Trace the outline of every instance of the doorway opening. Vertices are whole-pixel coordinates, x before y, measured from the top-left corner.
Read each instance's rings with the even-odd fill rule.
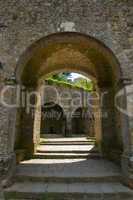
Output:
[[[65,136],[65,132],[66,120],[63,110],[60,105],[53,103],[55,102],[51,102],[44,104],[44,106],[42,108],[41,125],[40,136],[45,138],[50,137],[61,137]]]
[[[91,104],[93,91],[94,86],[92,81],[88,78],[79,73],[71,72],[62,72],[54,74],[47,77],[44,81],[43,94],[44,100],[42,108],[41,117],[41,136],[44,137],[84,137],[95,136],[94,131],[94,122],[93,105]]]
[[[32,91],[31,100],[36,103],[34,95],[36,91],[38,94],[38,100],[34,107],[28,113],[22,108],[18,109],[17,118],[18,121],[16,129],[16,136],[17,150],[22,149],[27,153],[23,154],[29,157],[37,152],[37,147],[40,143],[40,128],[42,132],[52,132],[53,136],[55,132],[58,135],[62,134],[68,137],[74,132],[74,135],[87,134],[91,137],[95,136],[96,140],[96,145],[100,151],[110,159],[120,161],[123,152],[122,123],[122,119],[115,107],[114,100],[115,95],[119,88],[118,81],[121,76],[121,72],[119,64],[115,56],[109,48],[96,39],[86,35],[78,33],[64,33],[58,33],[42,38],[25,51],[19,61],[16,71],[16,75],[19,86],[24,86],[26,91]],[[82,74],[91,80],[94,85],[93,91],[90,96],[91,96],[89,103],[91,105],[93,104],[92,110],[89,110],[90,115],[81,119],[82,113],[88,113],[86,105],[78,106],[72,111],[72,108],[67,109],[62,106],[62,101],[67,100],[66,104],[70,103],[67,94],[63,92],[61,106],[57,100],[54,106],[50,109],[61,116],[58,122],[56,118],[52,121],[45,117],[42,121],[41,115],[43,110],[45,114],[50,112],[42,109],[41,98],[42,86],[48,84],[48,82],[43,83],[50,76],[64,72],[68,73],[72,72]],[[83,91],[81,97],[83,103],[86,104],[84,97],[87,91]],[[56,89],[50,92],[51,96],[56,97]],[[66,115],[67,111],[71,111],[72,116]],[[44,104],[53,102],[53,98],[48,101],[50,102],[44,102]],[[79,116],[76,120],[75,113],[79,112]],[[75,99],[79,101],[79,98],[73,98]],[[49,80],[49,84],[53,81]],[[28,119],[30,123],[26,123]],[[52,124],[57,124],[56,127]],[[82,90],[80,87],[78,91]],[[65,90],[67,90],[66,86]]]

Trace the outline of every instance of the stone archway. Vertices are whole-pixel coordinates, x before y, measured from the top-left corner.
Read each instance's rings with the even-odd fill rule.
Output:
[[[118,61],[113,54],[111,50],[98,40],[89,36],[83,34],[77,33],[66,32],[60,33],[50,35],[39,40],[28,48],[21,57],[18,63],[16,70],[16,75],[18,82],[23,82],[23,84],[32,86],[37,84],[38,78],[54,71],[67,70],[75,71],[75,70],[80,72],[96,78],[100,86],[105,85],[106,81],[106,86],[113,84],[112,81],[115,81],[121,78],[122,75],[121,72]],[[31,75],[31,71],[34,73]],[[29,77],[30,74],[30,79]]]
[[[87,137],[93,137],[94,135],[94,123],[93,121],[94,117],[89,109],[84,107],[80,107],[78,108],[73,112],[72,119],[72,133],[75,135],[80,136],[85,135]]]
[[[77,33],[65,32],[51,35],[43,38],[36,42],[27,49],[22,56],[19,61],[16,70],[16,75],[17,81],[20,85],[24,85],[27,89],[36,90],[40,84],[42,79],[47,76],[47,74],[55,72],[64,70],[69,71],[78,71],[82,73],[92,77],[92,79],[96,80],[96,90],[100,94],[101,124],[102,130],[102,134],[98,142],[99,142],[102,147],[102,150],[105,155],[109,155],[110,159],[115,159],[112,149],[113,149],[116,156],[117,152],[120,159],[124,151],[125,146],[123,146],[124,143],[122,135],[123,135],[123,129],[122,125],[124,119],[118,114],[114,104],[114,99],[115,95],[123,83],[119,85],[122,75],[119,63],[112,51],[108,48],[102,43],[94,38],[83,34]],[[32,124],[29,125],[28,130],[30,130],[29,134],[33,135],[33,129],[34,119]],[[36,141],[32,139],[33,147],[33,151],[35,151]],[[128,134],[128,126],[124,134]],[[21,134],[23,135],[26,133],[22,132]],[[30,137],[35,139],[35,136]]]
[[[45,136],[45,134],[50,135],[54,135],[62,137],[65,135],[65,127],[66,129],[65,124],[66,126],[65,118],[63,110],[58,104],[55,104],[51,102],[50,103],[46,103],[42,108],[42,114],[41,125],[41,129],[40,133]]]

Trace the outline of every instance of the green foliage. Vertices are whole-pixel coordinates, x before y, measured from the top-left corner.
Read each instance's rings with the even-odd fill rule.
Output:
[[[87,79],[83,78],[77,78],[76,80],[75,78],[74,85],[81,88],[82,88],[86,90],[92,90],[93,89],[93,85],[91,81]]]
[[[50,77],[47,79],[46,80],[49,85],[55,85],[53,84],[66,87],[80,89],[85,89],[83,90],[91,92],[93,89],[93,85],[91,81],[84,82],[87,80],[85,78],[85,81],[77,82],[73,82],[63,79],[58,79],[56,76],[56,78],[52,76],[53,77]]]
[[[70,80],[69,78],[71,77],[71,73],[67,72],[65,72],[61,73],[55,74],[50,77],[51,78],[55,80],[67,82],[71,81]]]

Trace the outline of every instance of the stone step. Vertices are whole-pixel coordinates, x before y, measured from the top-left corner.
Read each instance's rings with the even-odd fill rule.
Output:
[[[51,133],[53,134],[48,133],[50,134],[42,133],[40,133],[40,138],[43,139],[52,139],[52,138],[61,140],[64,139],[62,140],[66,139],[71,140],[72,139],[73,140],[77,139],[75,140],[85,140],[95,138],[95,136],[88,136],[84,134],[80,133],[81,134],[70,134],[70,135],[66,133],[66,135],[58,134],[60,133],[56,134]]]
[[[92,176],[88,177],[80,176],[79,177],[73,176],[51,176],[45,175],[40,173],[40,175],[25,175],[24,173],[22,174],[17,174],[15,177],[15,181],[20,182],[28,181],[39,182],[37,181],[42,182],[46,182],[44,183],[48,182],[63,183],[63,182],[67,183],[71,183],[84,182],[96,183],[113,182],[111,183],[115,182],[119,182],[121,181],[121,177],[119,176],[114,175],[110,176],[106,176],[102,175],[98,177],[99,176]]]
[[[106,182],[114,182],[119,181],[121,180],[121,176],[120,169],[116,166],[111,163],[104,160],[103,159],[99,160],[89,159],[91,160],[79,159],[30,159],[32,160],[22,162],[17,168],[15,176],[15,180],[23,181],[27,180],[38,181],[48,181],[48,182],[52,181],[57,182],[88,182]]]
[[[68,157],[68,159],[72,158],[70,159],[74,158],[72,159],[78,158],[82,158],[89,159],[93,158],[98,159],[102,158],[102,155],[99,153],[95,153],[79,152],[74,152],[76,153],[68,152],[69,153],[63,152],[47,152],[49,153],[45,152],[39,152],[35,153],[32,157],[32,158],[37,159],[37,158],[40,159],[67,159]]]
[[[92,142],[94,143],[96,140],[95,138],[88,138],[90,139],[82,138],[45,138],[47,139],[42,138],[41,137],[40,142],[45,144],[48,143],[48,144],[55,143],[53,144],[63,143],[68,144],[66,143],[71,144],[79,144],[77,143],[81,144],[84,144]]]
[[[62,141],[52,142],[53,141],[49,142],[47,141],[43,141],[39,143],[41,144],[39,145],[84,145],[95,144],[95,141],[71,141],[73,142],[68,141],[66,142]]]
[[[95,183],[114,182],[119,182],[121,181],[121,177],[120,175],[116,173],[109,174],[103,173],[99,175],[95,174],[85,175],[84,173],[83,175],[81,174],[76,175],[74,174],[59,173],[51,174],[47,173],[47,174],[40,171],[39,173],[36,173],[36,169],[33,174],[33,170],[32,173],[21,172],[17,172],[15,176],[14,180],[18,182],[30,181],[37,182],[54,182],[63,183],[61,182],[68,183],[85,182]]]
[[[52,183],[54,182],[49,183],[24,181],[23,183],[17,182],[10,187],[6,189],[5,189],[4,193],[5,197],[6,200],[16,200],[20,199],[41,200],[47,199],[52,200],[83,200],[81,199],[88,200],[94,200],[92,199],[99,200],[104,200],[102,199],[111,200],[128,200],[133,198],[133,191],[119,183],[81,183],[83,182],[77,183]]]
[[[47,150],[43,149],[45,150],[41,149],[43,150],[39,149],[38,148],[37,153],[45,153],[43,154],[48,153],[52,153],[50,154],[54,153],[52,154],[59,153],[64,154],[62,153],[66,154],[70,154],[68,153],[73,154],[71,153],[76,154],[84,154],[95,153],[99,153],[97,149],[92,150],[94,149],[90,150],[81,150],[83,149],[79,150],[72,150],[68,148],[69,149],[59,150],[54,149],[56,150],[49,150],[45,149]]]
[[[52,153],[56,152],[57,153],[61,152],[68,153],[66,152],[74,153],[79,152],[79,153],[83,152],[87,153],[91,151],[97,151],[95,150],[99,151],[98,150],[94,145],[68,145],[70,146],[66,145],[48,145],[44,144],[46,145],[40,145],[37,147],[37,151],[42,152],[52,152],[50,153],[54,152]]]
[[[57,143],[56,142],[58,143],[59,142],[63,142],[67,143],[68,141],[68,143],[72,142],[70,143],[83,142],[95,141],[97,140],[93,137],[88,138],[82,137],[76,138],[78,137],[71,138],[73,137],[66,137],[62,138],[41,138],[40,141],[43,142],[50,142],[48,143],[53,142]]]

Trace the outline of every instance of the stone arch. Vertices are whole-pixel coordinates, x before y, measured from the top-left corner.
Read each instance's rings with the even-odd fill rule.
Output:
[[[41,39],[31,45],[23,54],[20,58],[17,64],[16,71],[16,77],[18,82],[22,82],[28,84],[36,82],[39,76],[52,72],[56,70],[60,71],[61,70],[74,70],[91,75],[97,78],[98,82],[102,82],[102,79],[108,83],[113,78],[116,80],[121,79],[122,73],[119,63],[117,59],[111,50],[98,40],[90,36],[84,34],[73,32],[64,32],[52,34]],[[32,77],[30,72],[30,78],[29,75],[28,70],[33,72]],[[110,72],[113,77],[109,77]],[[103,78],[99,76],[103,74]],[[30,83],[29,82],[30,79]]]
[[[122,75],[121,69],[118,61],[116,57],[110,49],[101,42],[94,38],[84,34],[73,32],[65,32],[61,33],[56,33],[40,39],[32,45],[24,52],[19,61],[16,68],[16,76],[18,84],[23,85],[27,88],[32,88],[36,90],[41,81],[50,73],[63,70],[68,71],[78,71],[92,77],[96,80],[96,90],[100,95],[104,94],[102,105],[100,104],[99,108],[96,108],[96,111],[100,109],[103,116],[105,113],[105,117],[101,117],[102,136],[99,136],[99,140],[98,142],[102,147],[102,151],[107,154],[109,153],[112,147],[119,151],[121,156],[123,149],[123,141],[119,139],[119,135],[122,135],[121,124],[121,117],[116,114],[116,110],[114,104],[114,98],[115,94],[119,89],[119,85]]]
[[[86,107],[81,107],[77,108],[73,113],[72,118],[72,132],[73,134],[78,136],[83,135],[87,137],[90,136],[94,136],[94,130],[91,129],[91,128],[93,124],[93,118],[94,120],[93,113]]]
[[[50,103],[45,103],[43,107],[42,105],[42,111],[41,128],[41,134],[45,136],[45,134],[52,134],[63,137],[65,134],[65,127],[66,129],[65,125],[66,125],[64,112],[62,107],[59,105],[52,102],[48,102]]]

